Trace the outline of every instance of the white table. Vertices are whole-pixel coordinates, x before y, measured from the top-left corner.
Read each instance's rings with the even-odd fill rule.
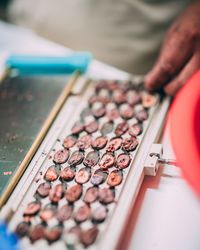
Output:
[[[129,245],[122,247],[134,250],[200,250],[200,245],[199,235],[200,229],[200,202],[195,196],[186,182],[181,177],[180,169],[172,166],[162,166],[157,177],[146,177],[144,181],[131,217],[126,240],[129,240]],[[63,47],[39,37],[32,32],[0,22],[0,32],[1,36],[0,43],[0,52],[19,53],[60,55],[64,53],[70,53],[71,50]],[[91,77],[95,77],[116,78],[123,79],[127,77],[126,73],[102,63],[94,60],[89,69],[87,74]],[[174,158],[169,141],[168,131],[165,131],[163,139],[164,157],[169,158]]]

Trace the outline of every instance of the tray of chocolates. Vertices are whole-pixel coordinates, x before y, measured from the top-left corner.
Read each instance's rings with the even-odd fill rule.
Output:
[[[36,160],[30,163],[24,176],[19,183],[14,196],[11,200],[15,202],[15,212],[10,221],[10,228],[16,232],[20,239],[20,248],[25,249],[40,249],[47,247],[51,249],[117,249],[117,244],[128,218],[130,209],[133,204],[144,174],[142,162],[146,157],[151,144],[154,143],[160,132],[168,104],[163,109],[163,100],[159,95],[146,92],[141,85],[136,85],[130,80],[123,81],[111,80],[89,80],[83,91],[76,93],[71,93],[44,141],[43,148],[38,150]]]

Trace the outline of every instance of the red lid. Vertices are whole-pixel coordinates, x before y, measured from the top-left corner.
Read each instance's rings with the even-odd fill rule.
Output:
[[[170,129],[172,145],[179,165],[182,169],[184,177],[191,185],[200,198],[200,71],[199,71],[191,77],[188,82],[184,85],[175,98],[170,109]]]

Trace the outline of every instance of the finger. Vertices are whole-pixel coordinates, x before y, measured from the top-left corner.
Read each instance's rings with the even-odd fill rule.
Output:
[[[164,89],[167,95],[174,96],[184,84],[188,79],[190,77],[200,68],[200,56],[199,54],[195,54],[190,60],[177,77],[167,85],[166,86]]]
[[[152,70],[149,72],[145,78],[145,85],[147,89],[151,90],[159,88],[164,85],[171,81],[171,80],[184,66],[188,61],[192,55],[193,49],[193,42],[187,39],[177,32],[174,32],[165,42],[161,51],[159,58],[156,63]]]

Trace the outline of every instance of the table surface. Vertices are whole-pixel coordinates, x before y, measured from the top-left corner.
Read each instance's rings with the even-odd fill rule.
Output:
[[[179,168],[171,166],[161,166],[156,177],[145,177],[134,208],[131,216],[124,243],[123,249],[138,250],[200,250],[200,245],[199,235],[200,227],[200,202],[185,181],[181,176],[181,172]],[[14,26],[0,22],[0,32],[1,36],[0,45],[0,61],[4,53],[23,53],[34,54],[60,55],[72,52],[69,49],[37,36],[33,32]],[[94,78],[99,77],[125,79],[128,75],[124,72],[98,61],[94,60],[88,70],[87,75]],[[164,157],[169,158],[175,158],[171,147],[169,137],[169,129],[166,128],[162,140],[164,152]],[[130,242],[126,246],[126,242]]]

